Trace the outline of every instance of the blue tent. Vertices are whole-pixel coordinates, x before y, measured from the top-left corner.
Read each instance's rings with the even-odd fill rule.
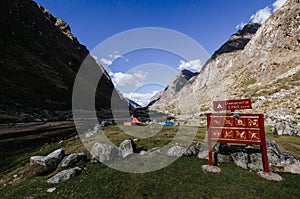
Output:
[[[166,121],[168,122],[165,122],[164,126],[174,126],[174,122],[170,121]]]

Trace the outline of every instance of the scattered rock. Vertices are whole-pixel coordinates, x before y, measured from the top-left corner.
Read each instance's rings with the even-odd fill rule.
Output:
[[[179,146],[173,146],[167,151],[167,155],[171,157],[180,157],[186,153],[187,149],[187,148]]]
[[[282,152],[279,148],[275,141],[271,140],[267,140],[267,152],[269,167],[272,171],[288,172],[291,173],[300,174],[300,161],[294,156],[291,153],[287,152]],[[232,153],[231,156],[237,166],[239,166],[245,169],[250,169],[256,171],[258,171],[263,170],[262,155],[261,153],[251,153],[249,154],[245,152],[238,152],[236,153]]]
[[[196,146],[196,149],[197,147],[199,151],[198,156],[198,158],[203,159],[209,159],[209,154],[208,156],[209,150],[208,152],[208,147],[207,143],[202,142],[198,142],[195,146]]]
[[[125,140],[120,144],[119,148],[121,152],[122,157],[124,158],[134,153],[133,145],[133,141],[129,140]]]
[[[119,154],[121,154],[120,150],[117,147],[109,145],[110,144],[103,144],[96,142],[93,147],[91,151],[92,158],[91,159],[92,162],[110,162],[118,159],[119,158]]]
[[[87,160],[87,156],[86,154],[82,152],[83,153],[74,153],[67,156],[63,159],[59,166],[62,167],[74,166],[75,165],[79,163],[85,162]]]
[[[55,169],[57,166],[61,161],[64,158],[65,154],[64,149],[61,148],[54,151],[46,156],[34,156],[30,158],[30,163],[31,165],[36,164],[42,165],[52,169]]]
[[[282,181],[282,177],[279,175],[271,172],[267,173],[263,172],[264,171],[260,171],[256,173],[259,175],[259,176],[268,180],[277,181]]]
[[[191,145],[193,146],[188,147],[185,152],[184,155],[185,156],[189,156],[187,157],[192,156],[196,154],[196,149],[195,145]]]
[[[217,155],[218,163],[228,163],[233,162],[233,160],[231,156],[229,155],[225,155],[218,153]]]
[[[145,151],[143,150],[141,151],[140,151],[139,155],[142,156],[148,155],[149,154]]]
[[[238,152],[231,154],[231,156],[233,160],[236,165],[245,169],[246,169],[249,167],[247,166],[248,162],[248,154],[243,152]]]
[[[48,188],[46,192],[51,193],[55,191],[56,189],[56,187],[51,187],[53,188]]]
[[[47,182],[48,183],[59,183],[63,181],[65,181],[71,178],[80,174],[82,170],[81,168],[77,167],[73,168],[67,170],[64,170],[58,173],[54,176],[48,179]]]
[[[88,138],[98,133],[99,131],[100,133],[101,127],[98,123],[97,126],[96,124],[93,130],[88,130],[86,134],[85,133],[85,138]]]
[[[274,135],[295,135],[300,136],[300,123],[299,118],[297,119],[290,111],[280,110],[271,110],[273,111],[268,111],[266,115],[268,117],[269,121],[268,123],[273,126],[273,129],[272,130]]]
[[[206,165],[202,165],[202,169],[204,172],[213,173],[220,173],[221,171],[221,169],[219,167],[215,166]]]

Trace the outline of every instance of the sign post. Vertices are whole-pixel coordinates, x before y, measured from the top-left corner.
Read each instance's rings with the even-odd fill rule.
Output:
[[[213,102],[213,106],[215,111],[230,110],[233,112],[234,110],[247,109],[252,109],[251,100],[249,99],[242,99],[238,100],[233,100],[219,101],[215,101]]]
[[[212,142],[241,144],[258,145],[260,146],[262,153],[262,159],[265,173],[269,171],[266,142],[264,124],[264,118],[263,114],[240,114],[237,116],[227,113],[208,113],[207,116],[208,140],[209,160],[210,165],[213,166],[212,147]],[[238,100],[218,101],[214,102],[214,110],[230,110],[251,108],[251,101],[247,99],[248,100]]]

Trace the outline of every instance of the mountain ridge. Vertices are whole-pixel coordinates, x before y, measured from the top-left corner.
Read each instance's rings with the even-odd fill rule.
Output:
[[[1,16],[0,23],[0,69],[1,71],[0,76],[1,80],[0,85],[0,106],[1,114],[8,115],[19,115],[24,113],[66,111],[70,111],[72,107],[72,97],[73,85],[79,68],[83,62],[87,58],[89,64],[99,68],[103,73],[98,85],[96,96],[96,106],[100,109],[109,109],[111,96],[114,86],[105,70],[89,55],[89,52],[84,45],[80,44],[75,36],[71,33],[71,29],[69,25],[61,19],[53,16],[44,8],[31,0],[16,0],[12,1],[0,0],[0,7]]]
[[[191,78],[183,88],[177,93],[176,98],[161,99],[151,108],[162,110],[176,115],[180,115],[182,111],[176,106],[192,92],[197,96],[200,108],[196,110],[194,105],[190,105],[186,104],[184,112],[189,113],[194,120],[199,120],[199,117],[205,117],[205,113],[212,111],[212,101],[217,100],[247,98],[251,98],[255,108],[256,109],[252,111],[265,113],[268,119],[267,122],[271,124],[275,123],[276,119],[284,118],[287,110],[297,124],[299,121],[300,100],[298,94],[300,73],[299,69],[300,61],[300,5],[299,1],[292,0],[288,0],[281,8],[267,19],[258,29],[243,49],[224,53],[210,58],[197,76]],[[276,115],[275,113],[282,112],[282,114]]]

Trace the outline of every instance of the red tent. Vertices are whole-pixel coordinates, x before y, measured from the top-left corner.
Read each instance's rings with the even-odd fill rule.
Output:
[[[137,118],[132,115],[131,116],[132,124],[138,124],[138,125],[142,123],[137,119]]]
[[[131,121],[126,121],[124,122],[124,126],[125,126],[140,125],[141,123],[137,118],[132,115],[131,116]]]

